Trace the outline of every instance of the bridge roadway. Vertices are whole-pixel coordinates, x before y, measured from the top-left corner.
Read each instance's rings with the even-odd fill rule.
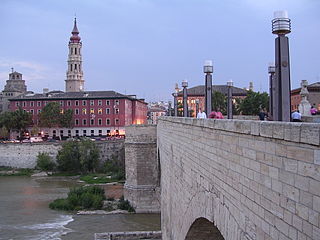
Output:
[[[157,128],[157,144],[161,173],[161,194],[162,236],[163,240],[200,240],[223,239],[230,240],[245,239],[249,240],[262,239],[320,239],[320,223],[319,219],[320,207],[320,150],[319,146],[320,124],[247,121],[243,120],[219,120],[165,117],[159,120]]]

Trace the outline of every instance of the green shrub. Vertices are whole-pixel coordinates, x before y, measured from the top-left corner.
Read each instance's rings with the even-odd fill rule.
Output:
[[[54,170],[55,166],[55,163],[51,158],[48,153],[41,153],[39,152],[37,156],[37,163],[36,168],[41,170],[44,171],[50,171]]]
[[[127,210],[129,212],[135,212],[135,209],[133,208],[128,200],[124,200],[124,197],[122,196],[119,201],[118,206],[119,209],[123,210]]]
[[[94,210],[101,209],[103,205],[103,200],[105,200],[105,194],[104,189],[101,188],[97,186],[86,186],[82,187],[71,188],[66,199],[58,199],[51,203],[50,203],[49,207],[53,209],[66,210],[88,210],[86,209]]]

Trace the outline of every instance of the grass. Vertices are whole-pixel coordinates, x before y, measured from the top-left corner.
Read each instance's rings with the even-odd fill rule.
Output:
[[[4,166],[0,167],[0,176],[30,176],[34,173],[34,169],[25,168],[21,168],[3,167]]]

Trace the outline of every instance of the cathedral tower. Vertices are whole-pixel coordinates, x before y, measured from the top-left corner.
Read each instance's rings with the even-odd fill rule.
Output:
[[[69,45],[68,64],[68,69],[66,75],[67,79],[65,80],[66,82],[66,92],[76,92],[83,91],[84,89],[84,83],[82,67],[82,61],[81,50],[82,44],[77,27],[76,18],[74,21],[74,27],[72,31],[72,37],[71,35],[68,47]]]

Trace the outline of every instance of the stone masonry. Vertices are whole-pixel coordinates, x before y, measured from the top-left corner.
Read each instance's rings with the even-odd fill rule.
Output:
[[[60,142],[54,143],[50,143],[45,142],[41,143],[12,143],[0,144],[0,166],[5,166],[17,168],[34,168],[36,165],[37,156],[39,152],[47,152],[54,160],[62,145]],[[118,161],[124,162],[124,139],[112,141],[106,141],[96,142],[100,150],[100,157],[101,162],[111,159],[113,155],[118,157]]]
[[[158,145],[161,167],[161,192],[162,236],[163,240],[184,240],[191,226],[200,219],[206,219],[216,226],[225,240],[233,240],[244,239],[251,240],[260,239],[303,240],[320,239],[320,124],[233,120],[222,120],[164,117],[159,120],[157,128],[158,138]],[[202,236],[193,239],[210,239],[205,237],[206,232],[202,232]]]
[[[138,213],[155,213],[160,211],[160,191],[159,187],[160,179],[160,174],[157,156],[156,139],[156,125],[133,125],[126,128],[125,154],[126,182],[124,188],[124,198],[130,201],[130,202]]]

